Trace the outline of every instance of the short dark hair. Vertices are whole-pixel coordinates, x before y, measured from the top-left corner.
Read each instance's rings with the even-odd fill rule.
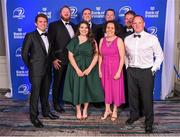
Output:
[[[71,13],[71,10],[69,6],[65,5],[64,6],[60,8],[59,12],[61,13],[64,8],[70,9],[69,10]]]
[[[128,14],[132,14],[130,15],[136,16],[136,13],[134,11],[130,10],[126,12],[125,15],[126,16]]]
[[[82,10],[82,14],[83,14],[85,10],[89,10],[91,12],[93,11],[89,8],[85,8]]]
[[[117,31],[117,22],[113,20],[105,22],[105,24],[103,28],[103,32],[106,33],[106,29],[108,24],[110,23],[114,24],[115,28],[115,34],[116,36],[118,32]]]
[[[106,10],[104,15],[106,15],[108,11],[112,11],[115,15],[115,10],[110,8]]]
[[[144,17],[140,15],[135,15],[133,19],[134,21],[135,17],[140,17],[143,21],[144,22],[145,22]]]
[[[39,17],[45,18],[47,21],[48,23],[48,19],[46,15],[42,13],[39,13],[35,18],[35,23],[37,23]]]

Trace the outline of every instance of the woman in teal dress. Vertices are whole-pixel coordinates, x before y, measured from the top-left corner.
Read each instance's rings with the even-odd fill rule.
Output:
[[[75,105],[76,105],[76,115],[77,119],[86,119],[88,115],[88,108],[89,102],[103,102],[104,100],[104,94],[102,90],[101,84],[98,73],[98,68],[97,64],[98,58],[98,50],[97,45],[94,39],[90,30],[89,24],[84,21],[79,24],[79,26],[76,35],[70,42],[67,47],[68,51],[68,57],[70,62],[67,69],[64,86],[63,95],[63,100],[69,102],[70,102]],[[81,113],[81,109],[83,103],[84,105],[83,110]]]

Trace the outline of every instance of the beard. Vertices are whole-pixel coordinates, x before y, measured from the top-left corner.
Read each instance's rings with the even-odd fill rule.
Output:
[[[68,18],[61,16],[61,19],[67,22],[70,21],[70,17]]]

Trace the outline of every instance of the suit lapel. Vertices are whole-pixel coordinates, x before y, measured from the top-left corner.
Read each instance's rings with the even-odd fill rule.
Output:
[[[36,36],[36,37],[41,45],[42,48],[45,53],[46,54],[47,54],[46,50],[45,45],[38,31],[36,29],[36,34],[35,32]]]
[[[71,38],[69,33],[66,27],[62,21],[62,20],[59,21],[60,25],[61,26],[62,26],[65,31],[67,36],[70,38]]]

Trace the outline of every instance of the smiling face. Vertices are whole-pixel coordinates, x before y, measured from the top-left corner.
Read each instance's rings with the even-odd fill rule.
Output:
[[[45,32],[48,25],[47,19],[43,17],[38,17],[36,23],[35,24],[37,28],[43,32]]]
[[[71,12],[69,8],[65,7],[61,10],[60,17],[61,15],[61,18],[65,21],[69,21],[71,16]]]
[[[130,14],[126,14],[125,17],[125,24],[127,28],[132,28],[132,24],[134,16],[135,15]]]
[[[87,36],[89,32],[88,25],[85,23],[81,23],[79,29],[80,35],[85,36]]]
[[[105,19],[107,21],[111,21],[115,20],[115,15],[113,11],[110,10],[106,12]]]
[[[115,36],[115,24],[110,22],[110,23],[107,24],[106,29],[106,33],[107,37],[111,37]]]
[[[92,17],[91,12],[89,9],[87,9],[83,11],[83,13],[82,17],[84,21],[90,22]]]
[[[142,32],[144,29],[145,23],[142,17],[138,16],[137,16],[135,17],[134,17],[132,26],[133,26],[135,32],[138,33]]]

